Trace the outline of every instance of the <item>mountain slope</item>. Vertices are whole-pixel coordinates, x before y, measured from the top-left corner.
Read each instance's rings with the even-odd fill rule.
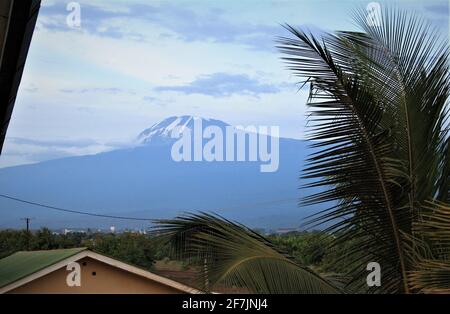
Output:
[[[87,156],[66,158],[33,164],[0,169],[0,193],[56,206],[84,211],[154,218],[171,217],[184,211],[212,211],[254,227],[274,228],[281,227],[295,227],[301,225],[301,218],[313,212],[311,208],[298,208],[297,201],[304,191],[298,189],[301,183],[298,178],[306,155],[306,145],[304,141],[280,138],[280,161],[278,171],[271,173],[260,173],[260,162],[176,162],[172,160],[170,151],[174,140],[170,136],[170,131],[176,126],[192,127],[193,117],[184,116],[169,118],[142,132],[138,137],[139,145],[133,148],[124,149]],[[0,227],[22,227],[21,217],[28,216],[37,218],[32,222],[35,227],[46,225],[53,228],[68,227],[79,227],[104,228],[114,225],[120,228],[146,227],[146,222],[120,221],[58,212],[15,202],[10,200],[0,199]],[[228,125],[222,121],[202,119],[203,126],[216,125],[223,129]]]

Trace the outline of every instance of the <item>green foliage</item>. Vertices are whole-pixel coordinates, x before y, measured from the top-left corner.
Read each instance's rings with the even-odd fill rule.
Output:
[[[30,238],[32,238],[32,235],[23,230],[19,231],[11,230],[4,230],[0,232],[0,258],[2,258],[12,254],[15,252],[20,251],[27,250],[29,247]]]
[[[54,236],[50,230],[46,228],[41,228],[43,229],[38,230],[34,236],[32,236],[31,248],[35,249],[44,250],[50,250],[60,248],[60,245],[58,239]]]
[[[95,251],[132,264],[147,268],[151,268],[154,262],[155,246],[153,241],[150,241],[146,235],[131,233],[124,233],[119,235],[113,234],[96,234],[93,239],[85,242],[89,248]]]
[[[274,245],[294,258],[300,265],[310,265],[317,266],[322,265],[323,259],[330,250],[330,246],[332,239],[329,235],[316,231],[311,232],[303,232],[299,233],[295,232],[282,235],[274,235],[267,237],[272,241]]]
[[[164,255],[164,249],[159,243],[147,235],[132,233],[111,234],[97,233],[91,234],[81,233],[55,234],[45,227],[35,232],[31,232],[10,230],[4,230],[0,231],[0,258],[13,254],[14,252],[26,250],[45,250],[80,247],[88,247],[95,251],[122,261],[148,269],[152,267],[156,255]]]

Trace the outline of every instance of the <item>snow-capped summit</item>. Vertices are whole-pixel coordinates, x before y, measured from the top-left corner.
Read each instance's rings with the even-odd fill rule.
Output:
[[[194,121],[200,119],[202,122],[202,127],[203,129],[209,126],[217,126],[221,128],[224,128],[230,124],[228,124],[222,121],[218,120],[186,115],[182,116],[173,116],[165,119],[155,124],[149,128],[145,130],[138,135],[137,141],[142,144],[148,143],[161,142],[167,142],[172,140],[171,137],[172,131],[177,127],[181,127],[181,131],[184,128],[194,129]]]

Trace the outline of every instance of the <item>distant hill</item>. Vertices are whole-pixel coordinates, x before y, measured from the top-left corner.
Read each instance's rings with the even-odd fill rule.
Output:
[[[169,135],[176,126],[192,129],[195,118],[190,115],[165,119],[139,134],[135,147],[86,156],[65,158],[33,164],[0,169],[0,193],[38,202],[71,209],[101,213],[154,218],[165,218],[189,211],[211,211],[253,227],[272,228],[300,226],[302,218],[314,212],[313,208],[298,208],[297,201],[306,191],[298,189],[302,182],[298,179],[307,153],[306,141],[280,138],[280,159],[278,172],[260,173],[260,162],[174,162],[171,157],[171,147],[175,140]],[[53,228],[74,227],[107,228],[112,225],[118,228],[141,228],[147,226],[145,222],[122,221],[65,213],[14,202],[0,198],[0,228],[24,226],[20,218],[26,216],[35,218],[32,222],[33,227],[45,226]],[[203,128],[214,125],[224,130],[229,124],[214,119],[201,119]]]

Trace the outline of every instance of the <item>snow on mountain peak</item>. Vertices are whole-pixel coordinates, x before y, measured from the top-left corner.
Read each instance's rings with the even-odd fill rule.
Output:
[[[154,125],[140,133],[137,138],[138,142],[143,144],[151,142],[160,141],[166,142],[170,140],[172,131],[177,127],[181,127],[181,129],[188,128],[193,130],[194,126],[194,121],[200,119],[202,120],[202,128],[214,125],[223,128],[229,125],[222,121],[213,119],[205,118],[194,116],[185,115],[183,116],[172,116],[154,124]]]

